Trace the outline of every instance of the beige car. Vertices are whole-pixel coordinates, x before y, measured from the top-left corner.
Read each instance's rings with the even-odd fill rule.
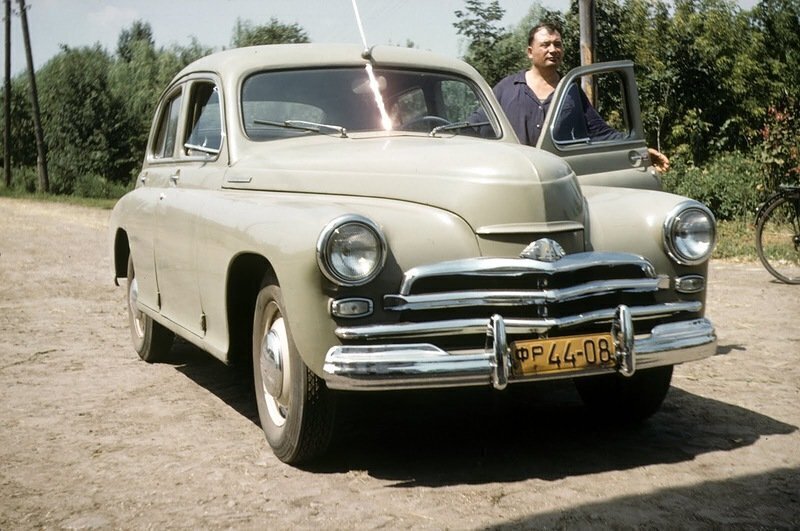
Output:
[[[673,365],[712,356],[717,349],[714,328],[704,315],[707,262],[715,244],[715,220],[705,205],[656,190],[659,180],[648,164],[630,63],[599,65],[588,73],[610,75],[622,89],[609,110],[601,101],[597,109],[620,134],[608,141],[575,136],[561,138],[561,112],[576,75],[567,76],[559,90],[540,149],[520,145],[485,81],[463,62],[412,49],[310,44],[242,48],[211,55],[188,66],[167,87],[158,105],[137,188],[121,199],[112,213],[110,231],[115,278],[127,278],[129,320],[135,349],[144,361],[155,362],[167,355],[176,335],[227,362],[252,360],[260,423],[277,457],[295,464],[321,455],[329,443],[339,390],[372,391],[471,386],[504,388],[552,379],[573,379],[585,403],[619,420],[638,421],[656,412],[669,388]]]

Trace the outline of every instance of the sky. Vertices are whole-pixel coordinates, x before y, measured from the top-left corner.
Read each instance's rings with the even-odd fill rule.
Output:
[[[337,42],[362,43],[351,0],[26,0],[34,64],[37,70],[60,51],[61,45],[72,47],[89,46],[98,43],[113,54],[120,32],[137,19],[150,23],[157,48],[173,44],[188,45],[194,36],[202,45],[220,49],[229,45],[237,18],[259,24],[267,23],[272,16],[287,24],[299,23],[313,42]],[[357,0],[368,45],[387,44],[404,45],[409,39],[419,48],[455,57],[463,54],[464,42],[452,25],[456,20],[454,12],[465,7],[465,0]],[[12,0],[13,15],[11,24],[12,76],[26,70],[26,65],[17,0]],[[500,0],[500,5],[505,11],[504,26],[514,26],[527,14],[533,0]],[[542,6],[563,12],[569,6],[569,0],[540,0]],[[756,0],[738,0],[743,8],[750,8]]]
[[[194,35],[202,45],[218,48],[229,47],[237,17],[258,24],[267,23],[272,16],[287,24],[299,23],[313,42],[362,42],[350,0],[26,0],[34,64],[37,69],[60,51],[60,45],[79,47],[99,43],[110,52],[114,53],[120,32],[137,19],[150,23],[157,47],[173,44],[188,45]],[[368,43],[404,45],[410,39],[417,47],[451,56],[460,56],[463,43],[452,24],[457,20],[453,12],[466,6],[464,0],[356,0]],[[15,75],[26,68],[20,18],[16,13],[12,18],[12,71]],[[532,0],[501,0],[500,5],[507,11],[502,25],[516,25],[527,13]],[[568,5],[568,0],[541,0],[542,6],[563,11]],[[17,0],[12,0],[12,8],[18,13]]]

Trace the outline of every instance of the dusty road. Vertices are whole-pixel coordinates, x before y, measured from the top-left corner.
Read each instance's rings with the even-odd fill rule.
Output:
[[[718,326],[720,356],[676,369],[673,386],[661,411],[639,429],[607,430],[587,419],[570,387],[541,388],[539,405],[525,408],[491,393],[441,393],[400,400],[398,396],[348,397],[334,448],[325,461],[306,471],[286,466],[273,457],[262,436],[246,376],[188,347],[177,348],[172,362],[152,366],[140,361],[129,345],[123,288],[113,287],[105,239],[108,211],[0,198],[0,529],[185,528],[515,528],[539,527],[754,528],[799,528],[800,516],[800,287],[777,284],[756,264],[713,263],[708,313]]]

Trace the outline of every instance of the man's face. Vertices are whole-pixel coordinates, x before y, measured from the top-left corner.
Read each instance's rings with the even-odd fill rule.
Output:
[[[557,31],[551,32],[545,28],[540,28],[534,35],[532,43],[527,49],[528,56],[533,66],[539,68],[555,68],[560,65],[563,57],[563,45],[561,36]]]

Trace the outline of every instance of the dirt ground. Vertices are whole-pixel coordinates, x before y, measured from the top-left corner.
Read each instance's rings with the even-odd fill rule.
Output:
[[[718,356],[676,368],[672,388],[660,412],[638,429],[611,429],[586,416],[570,386],[550,385],[536,389],[536,405],[522,406],[519,394],[445,392],[413,395],[345,395],[334,446],[326,459],[312,468],[296,469],[275,459],[262,436],[247,375],[182,344],[169,363],[150,365],[139,360],[129,343],[123,289],[113,286],[105,229],[109,211],[0,198],[0,529],[187,528],[455,528],[799,528],[800,519],[800,287],[775,283],[759,264],[713,262],[708,310],[719,334]]]

